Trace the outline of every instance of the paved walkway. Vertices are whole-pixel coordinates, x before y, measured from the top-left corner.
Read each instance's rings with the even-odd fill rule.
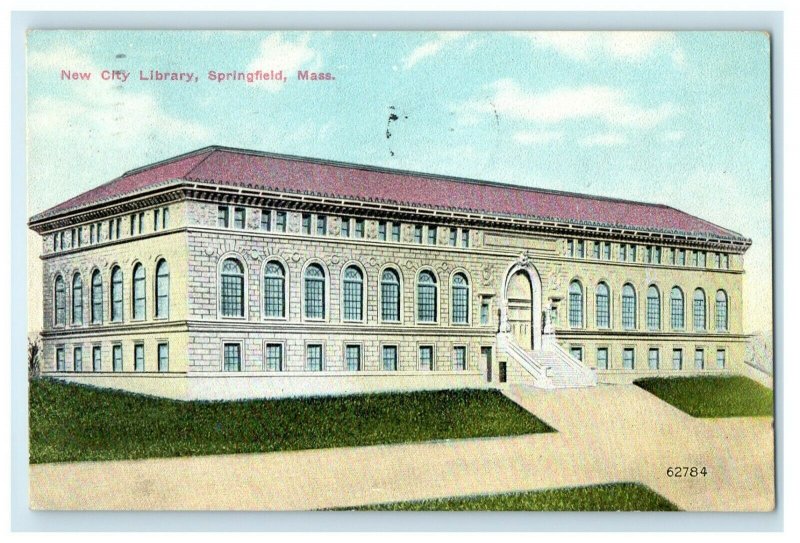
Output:
[[[30,502],[33,509],[164,510],[187,509],[285,510],[314,509],[437,497],[564,487],[619,481],[640,481],[686,510],[723,511],[771,510],[774,504],[773,469],[773,432],[771,419],[694,419],[635,386],[599,386],[594,388],[552,391],[509,390],[508,395],[559,431],[551,434],[396,445],[271,453],[126,461],[33,465],[30,469]],[[707,477],[674,479],[666,476],[668,466],[706,466]]]

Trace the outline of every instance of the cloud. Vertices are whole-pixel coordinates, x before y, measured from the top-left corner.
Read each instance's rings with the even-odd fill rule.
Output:
[[[601,57],[605,57],[632,62],[640,61],[656,54],[668,54],[678,67],[685,65],[685,57],[673,32],[612,31],[607,32],[565,31],[554,31],[552,32],[514,32],[515,36],[528,40],[536,47],[551,49],[574,60],[586,62]]]
[[[69,48],[39,51],[27,56],[32,77],[56,79],[61,68],[93,72],[92,80],[66,83],[49,94],[31,99],[27,109],[27,136],[29,147],[28,173],[31,186],[31,208],[42,208],[118,175],[128,168],[161,157],[179,141],[188,148],[194,145],[207,144],[212,134],[205,125],[179,117],[165,110],[155,95],[127,84],[123,85],[102,80],[98,77],[101,70],[88,56]]]
[[[678,141],[682,140],[685,136],[684,132],[680,131],[668,131],[664,133],[663,137],[665,141]]]
[[[602,146],[615,146],[623,144],[628,140],[623,134],[612,132],[604,133],[595,134],[581,138],[579,142],[581,145],[589,147]]]
[[[526,130],[524,131],[519,131],[514,133],[513,138],[515,142],[525,145],[533,145],[549,143],[555,141],[563,140],[564,133],[560,131],[534,130]]]
[[[539,93],[526,91],[515,82],[509,79],[503,79],[492,84],[494,95],[488,100],[473,100],[462,106],[464,114],[469,121],[475,113],[489,113],[514,119],[547,124],[554,124],[570,120],[593,119],[614,126],[621,126],[639,128],[648,128],[657,125],[676,114],[678,108],[670,103],[663,103],[654,107],[646,107],[632,103],[625,91],[607,86],[584,86],[575,88],[563,87]]]
[[[408,55],[402,59],[403,68],[407,70],[410,69],[422,60],[435,55],[446,45],[465,36],[467,32],[439,32],[434,39],[428,41],[417,47]]]
[[[315,71],[321,66],[322,58],[320,54],[308,45],[312,34],[306,32],[294,39],[289,39],[282,33],[275,33],[270,35],[261,42],[258,56],[252,60],[248,67],[249,71],[262,70],[283,70],[286,77],[293,77],[297,70],[304,68]],[[280,81],[259,81],[254,84],[273,92],[279,92],[285,84]]]

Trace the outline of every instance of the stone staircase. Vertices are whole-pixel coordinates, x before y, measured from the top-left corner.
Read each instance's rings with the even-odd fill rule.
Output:
[[[573,357],[556,342],[554,337],[546,337],[543,342],[542,349],[534,350],[526,350],[519,346],[511,335],[501,333],[498,338],[501,349],[529,373],[532,378],[534,387],[546,389],[588,387],[597,385],[596,372]]]

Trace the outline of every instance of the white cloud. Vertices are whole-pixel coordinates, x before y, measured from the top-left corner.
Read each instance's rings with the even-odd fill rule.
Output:
[[[590,147],[599,146],[614,146],[624,144],[628,139],[622,134],[614,132],[609,132],[607,133],[602,133],[590,135],[580,139],[579,143],[584,146]]]
[[[589,61],[601,56],[605,56],[626,61],[639,61],[656,54],[669,54],[676,65],[683,66],[685,58],[673,32],[610,31],[606,32],[566,31],[554,31],[552,32],[515,32],[517,36],[528,40],[538,47],[552,49],[563,55],[578,61]]]
[[[584,86],[576,88],[563,87],[539,93],[525,91],[515,81],[504,79],[493,83],[494,95],[488,100],[474,100],[469,102],[462,108],[467,119],[476,112],[489,113],[514,119],[549,124],[554,124],[569,120],[586,119],[595,119],[611,125],[644,128],[652,127],[673,116],[677,111],[677,107],[670,103],[663,103],[654,107],[645,107],[632,103],[626,93],[622,90],[606,86]]]
[[[164,149],[172,148],[175,141],[180,141],[188,148],[210,143],[211,131],[202,124],[176,116],[166,111],[153,94],[129,86],[101,80],[98,76],[101,70],[86,56],[70,49],[52,49],[28,55],[30,69],[43,72],[36,77],[46,77],[49,69],[57,78],[59,69],[92,71],[92,80],[71,82],[64,92],[32,99],[27,106],[28,172],[30,185],[31,211],[38,211],[70,196],[117,176],[130,167],[164,157]]]
[[[669,141],[679,141],[683,139],[685,135],[683,131],[668,131],[664,133],[664,140]]]
[[[285,77],[294,77],[297,70],[304,68],[314,71],[318,70],[321,65],[322,59],[320,54],[308,45],[312,34],[306,32],[295,39],[289,39],[282,33],[274,33],[265,38],[261,43],[258,56],[248,66],[249,71],[262,70],[283,70]],[[286,83],[280,81],[257,81],[256,84],[272,92],[279,92]]]
[[[424,59],[435,55],[447,44],[461,38],[467,34],[466,32],[439,32],[434,39],[428,41],[417,47],[408,55],[402,59],[403,68],[407,70],[410,69],[420,61]]]
[[[533,145],[549,143],[555,141],[563,140],[564,133],[560,131],[534,130],[526,130],[524,131],[519,131],[514,133],[513,138],[515,142],[525,145]]]

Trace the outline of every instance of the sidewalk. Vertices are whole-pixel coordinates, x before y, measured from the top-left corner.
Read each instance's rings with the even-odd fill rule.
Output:
[[[694,419],[635,386],[599,386],[594,388],[551,391],[510,390],[509,396],[559,431],[549,434],[394,445],[223,456],[34,465],[30,467],[30,501],[32,509],[157,510],[195,509],[276,510],[302,510],[461,495],[542,489],[620,481],[640,481],[686,510],[721,511],[772,510],[774,502],[773,481],[773,438],[772,419]],[[705,466],[709,474],[703,478],[667,478],[668,466]]]

